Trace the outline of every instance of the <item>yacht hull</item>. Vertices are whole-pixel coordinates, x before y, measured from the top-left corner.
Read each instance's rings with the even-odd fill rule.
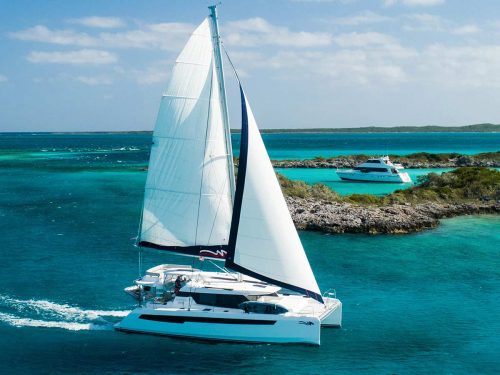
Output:
[[[391,174],[393,175],[387,174],[365,173],[358,173],[346,171],[338,171],[337,174],[341,179],[347,181],[370,182],[393,183],[407,183],[411,182],[411,179],[407,173]]]
[[[293,316],[262,314],[238,312],[218,312],[193,310],[167,309],[140,307],[133,311],[114,327],[119,331],[207,340],[260,343],[290,343],[320,345],[320,329],[322,322],[319,318],[307,316]]]

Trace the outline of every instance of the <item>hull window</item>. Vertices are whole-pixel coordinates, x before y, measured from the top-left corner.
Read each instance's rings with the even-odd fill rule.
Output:
[[[204,323],[223,324],[231,324],[254,325],[273,325],[277,322],[274,320],[262,320],[240,319],[216,318],[195,317],[179,316],[152,315],[150,314],[143,314],[139,316],[139,319],[146,320],[169,323],[175,323],[182,324],[188,322]]]

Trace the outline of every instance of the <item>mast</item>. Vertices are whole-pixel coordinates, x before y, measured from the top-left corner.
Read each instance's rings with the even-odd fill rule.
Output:
[[[225,134],[225,138],[226,152],[228,160],[228,168],[231,198],[231,199],[234,204],[235,186],[235,180],[233,156],[232,150],[230,126],[228,116],[223,67],[223,63],[221,53],[220,37],[218,27],[216,4],[208,7],[210,10],[210,25],[214,55],[214,62],[218,80],[219,88],[219,95]]]

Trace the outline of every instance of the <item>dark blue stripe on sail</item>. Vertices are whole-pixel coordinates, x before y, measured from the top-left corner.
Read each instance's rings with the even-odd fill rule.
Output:
[[[248,117],[244,92],[240,84],[242,112],[242,121],[239,162],[235,195],[229,240],[227,257],[224,266],[233,270],[266,282],[306,295],[324,304],[322,296],[317,293],[261,275],[234,263],[234,258],[236,247],[237,236],[240,219],[246,174],[248,153]]]
[[[228,245],[215,245],[205,246],[201,245],[189,246],[170,246],[160,245],[146,241],[140,241],[138,245],[142,247],[146,247],[155,249],[169,251],[181,254],[181,255],[200,256],[209,257],[217,259],[225,259],[228,249]]]
[[[240,151],[238,169],[232,218],[228,246],[228,252],[226,260],[226,264],[233,262],[239,225],[242,203],[246,174],[248,150],[248,119],[245,96],[242,88],[240,84],[241,103],[242,109],[242,122],[240,146]]]
[[[320,294],[289,284],[276,280],[252,271],[245,268],[231,261],[231,264],[226,258],[225,266],[235,271],[240,272],[248,276],[253,277],[259,280],[267,282],[274,285],[294,291],[307,296],[316,300],[321,303],[324,303],[322,296]]]

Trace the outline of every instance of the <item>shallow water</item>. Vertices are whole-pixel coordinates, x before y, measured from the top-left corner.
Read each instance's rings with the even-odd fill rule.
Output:
[[[397,190],[409,188],[418,182],[418,177],[423,176],[429,173],[441,173],[450,171],[453,168],[438,168],[416,169],[407,169],[403,171],[408,173],[414,184],[408,183],[376,183],[356,182],[344,181],[339,178],[336,173],[336,169],[318,168],[277,168],[276,171],[291,179],[298,180],[302,180],[309,184],[321,183],[331,188],[342,195],[357,194],[362,194],[385,195],[393,192]]]
[[[313,373],[366,374],[395,373],[496,373],[499,367],[500,332],[500,220],[498,216],[464,217],[445,220],[438,229],[405,236],[331,235],[303,231],[300,235],[321,289],[335,288],[344,305],[344,325],[342,329],[324,329],[321,347],[226,344],[214,344],[119,333],[112,330],[112,326],[135,305],[122,290],[137,276],[137,254],[133,244],[136,235],[145,177],[144,156],[134,149],[112,151],[115,142],[121,147],[137,147],[122,140],[104,139],[106,150],[102,154],[74,152],[76,158],[26,155],[26,148],[8,151],[21,153],[27,157],[0,160],[0,230],[3,252],[0,281],[0,373],[167,373],[175,374],[210,373],[244,374],[262,372],[300,374]],[[193,262],[179,256],[151,251],[145,257],[146,267],[161,263]]]

